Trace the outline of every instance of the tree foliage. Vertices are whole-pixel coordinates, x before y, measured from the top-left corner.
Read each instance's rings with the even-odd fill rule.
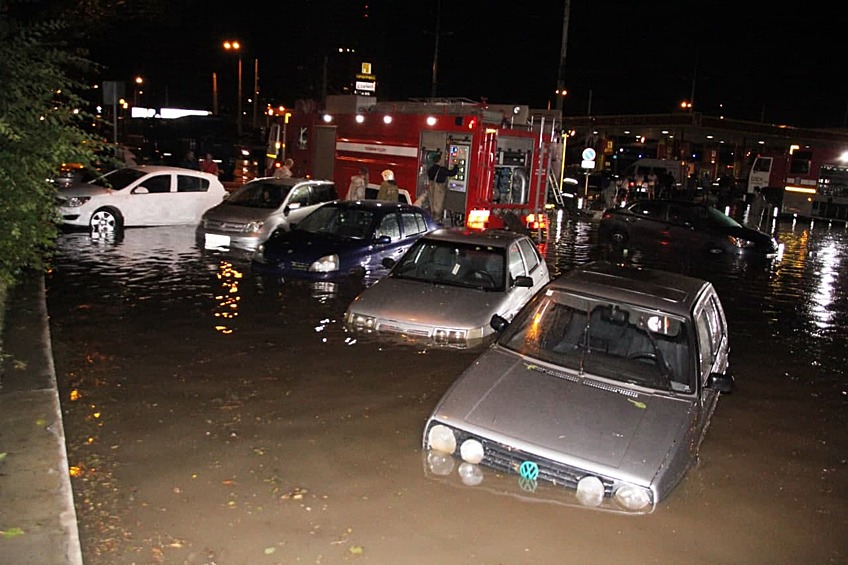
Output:
[[[57,175],[63,164],[76,162],[89,167],[106,148],[106,143],[90,129],[93,119],[82,96],[87,87],[84,78],[96,70],[96,65],[73,53],[61,40],[68,25],[61,21],[20,22],[10,19],[6,3],[0,0],[0,127],[0,285],[12,285],[23,269],[44,269],[49,266],[50,254],[58,232],[55,201],[56,188],[48,181]]]

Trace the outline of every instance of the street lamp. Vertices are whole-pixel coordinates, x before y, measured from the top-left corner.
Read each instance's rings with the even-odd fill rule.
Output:
[[[134,93],[134,106],[138,106],[139,100],[139,96],[144,92],[140,89],[144,81],[142,76],[136,76],[134,80],[136,85]]]
[[[239,42],[235,40],[226,40],[223,44],[224,49],[228,51],[236,51],[238,54],[238,88],[237,117],[237,127],[238,135],[242,136],[242,61],[241,46]]]

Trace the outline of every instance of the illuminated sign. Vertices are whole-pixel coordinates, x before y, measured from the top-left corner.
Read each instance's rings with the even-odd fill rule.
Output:
[[[348,142],[342,141],[338,141],[336,145],[336,150],[380,155],[387,155],[403,157],[410,157],[417,158],[419,150],[415,147],[409,147],[390,145],[359,143]]]

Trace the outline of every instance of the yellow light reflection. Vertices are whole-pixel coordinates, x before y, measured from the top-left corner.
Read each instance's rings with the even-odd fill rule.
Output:
[[[238,315],[238,306],[241,299],[239,295],[239,282],[243,277],[243,273],[234,268],[233,264],[226,261],[222,261],[219,266],[216,276],[220,282],[222,289],[221,293],[215,296],[216,303],[216,309],[214,313],[215,321],[214,330],[226,335],[233,333],[233,327],[223,322],[235,319]]]

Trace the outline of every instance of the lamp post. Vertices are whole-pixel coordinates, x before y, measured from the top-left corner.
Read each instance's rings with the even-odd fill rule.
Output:
[[[228,51],[234,51],[238,53],[238,91],[237,114],[237,132],[240,137],[242,134],[242,61],[241,46],[239,42],[235,40],[226,40],[223,44],[224,49]]]
[[[138,106],[140,94],[144,93],[141,89],[144,81],[142,76],[136,76],[134,79],[135,84],[134,97],[134,106]]]

